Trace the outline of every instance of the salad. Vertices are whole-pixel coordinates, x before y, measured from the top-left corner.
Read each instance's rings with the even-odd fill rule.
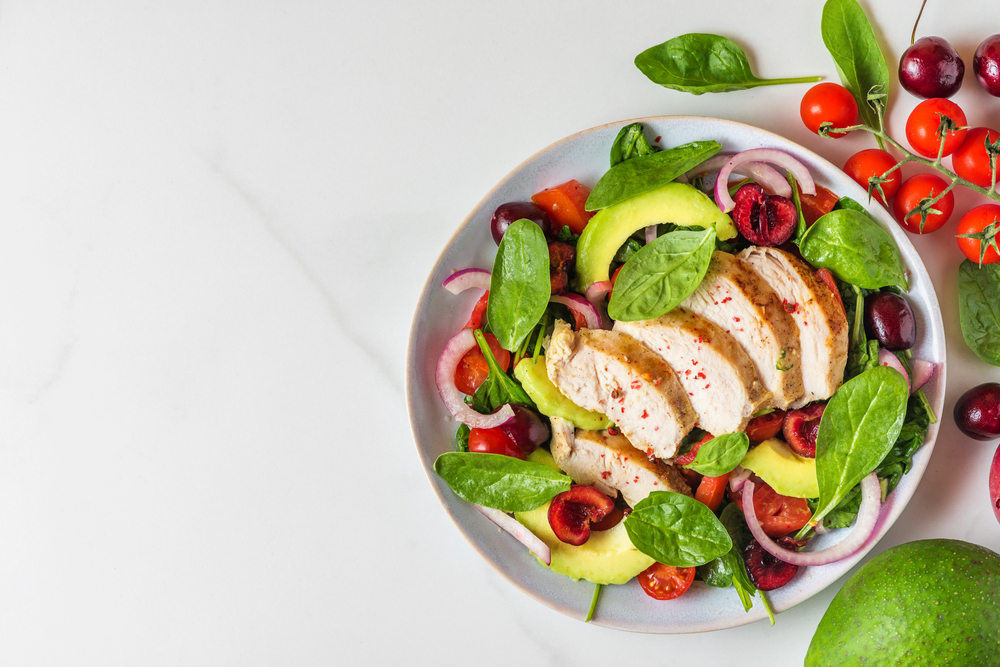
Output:
[[[638,578],[645,592],[658,599],[676,599],[692,586],[732,587],[747,611],[762,592],[786,585],[804,567],[837,561],[858,551],[872,532],[880,506],[906,472],[934,417],[920,387],[935,369],[907,354],[917,335],[905,295],[906,275],[893,240],[869,218],[861,205],[815,186],[807,169],[785,153],[763,149],[725,156],[715,141],[699,141],[663,150],[636,123],[623,128],[610,149],[612,167],[591,190],[574,179],[498,207],[490,226],[498,251],[491,269],[469,268],[452,273],[443,286],[454,293],[478,288],[482,295],[439,359],[436,378],[441,398],[460,424],[455,451],[438,457],[434,468],[453,490],[529,547],[543,565],[574,578],[602,586]],[[655,344],[692,331],[699,343],[685,369]],[[831,549],[812,551],[808,542],[816,533],[852,525],[849,536]],[[713,308],[742,325],[723,325]],[[711,291],[724,285],[740,293],[727,296]],[[819,344],[804,334],[824,327]]]

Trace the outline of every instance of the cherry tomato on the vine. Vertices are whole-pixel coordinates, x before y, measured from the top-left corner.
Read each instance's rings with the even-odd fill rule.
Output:
[[[930,207],[939,213],[929,213],[921,230],[921,216],[919,212],[906,216],[926,199],[930,199],[938,195],[947,188],[947,183],[941,178],[932,174],[918,174],[904,181],[893,201],[893,214],[901,226],[909,232],[916,234],[930,233],[942,227],[950,217],[954,208],[954,194],[950,191]]]
[[[1000,205],[992,204],[986,204],[975,207],[965,214],[959,222],[957,232],[959,236],[956,240],[960,249],[969,260],[977,263],[988,264],[997,262],[1000,258],[995,237],[1000,224],[994,225],[1000,221]],[[986,248],[983,252],[982,241],[986,241]],[[960,237],[966,234],[975,235],[975,237]]]
[[[950,118],[956,128],[964,128],[967,124],[967,119],[961,108],[952,101],[942,98],[932,98],[918,104],[908,117],[905,128],[906,137],[914,151],[925,157],[936,158],[941,145],[941,140],[938,131],[944,117]],[[961,145],[967,134],[967,129],[946,129],[942,157],[950,155]]]
[[[953,168],[957,175],[981,187],[989,188],[992,181],[992,172],[990,162],[990,158],[985,146],[987,140],[991,143],[995,143],[1000,135],[996,130],[983,127],[969,129],[965,139],[955,151],[952,157]]]
[[[873,177],[881,177],[898,163],[888,152],[878,149],[865,149],[851,156],[845,164],[843,171],[865,189],[869,190],[869,179]],[[884,199],[879,192],[879,187],[875,187],[871,191],[874,198],[884,205],[896,194],[902,182],[902,175],[900,169],[895,169],[885,177],[887,180],[879,184],[885,196]]]
[[[476,390],[487,378],[489,374],[489,367],[485,358],[478,346],[469,350],[460,361],[456,369],[454,379],[457,388],[463,393],[470,395],[474,394]],[[498,364],[506,372],[510,363],[510,353],[502,348],[493,334],[487,333],[485,337],[492,353]]]
[[[800,114],[804,123],[809,130],[818,134],[821,125],[825,122],[831,122],[833,127],[840,128],[854,125],[858,119],[858,107],[853,95],[844,87],[834,83],[827,82],[818,84],[809,89],[803,97],[800,106]],[[848,133],[830,133],[828,137],[839,138],[844,136]]]
[[[656,562],[637,576],[640,585],[647,594],[657,600],[674,600],[688,590],[695,577],[695,567],[684,568],[671,566]]]

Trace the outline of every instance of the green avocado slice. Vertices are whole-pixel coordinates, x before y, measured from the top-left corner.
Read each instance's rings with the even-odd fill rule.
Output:
[[[664,186],[631,198],[599,211],[584,228],[577,245],[577,287],[582,293],[591,283],[609,280],[609,267],[617,251],[633,233],[650,225],[672,223],[687,227],[715,227],[720,241],[736,237],[737,232],[730,216],[720,211],[718,207],[708,196],[691,185],[679,183],[670,183]]]
[[[608,427],[612,423],[604,414],[590,411],[574,403],[562,394],[549,378],[546,369],[544,356],[540,355],[536,363],[531,357],[522,359],[514,369],[514,375],[542,414],[549,417],[557,416],[572,422],[575,426],[588,430],[600,430]]]

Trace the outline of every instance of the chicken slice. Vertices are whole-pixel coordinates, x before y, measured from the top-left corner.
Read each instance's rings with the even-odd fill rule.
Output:
[[[551,380],[564,395],[578,405],[607,415],[635,446],[653,456],[664,458],[672,457],[683,438],[695,425],[697,418],[686,393],[672,368],[660,357],[631,337],[619,332],[583,329],[576,333],[566,322],[557,321],[546,354],[546,369]]]
[[[797,327],[801,351],[802,375],[805,395],[791,404],[794,409],[810,402],[830,398],[842,382],[848,351],[848,326],[844,310],[831,290],[809,265],[787,252],[776,248],[750,247],[738,255],[745,262],[775,290]]]
[[[753,361],[759,378],[764,386],[772,395],[769,407],[785,409],[804,395],[797,325],[782,306],[781,301],[773,289],[744,262],[731,254],[715,251],[705,278],[696,290],[680,305],[719,326],[735,339]]]
[[[719,326],[687,310],[678,308],[656,319],[631,322],[617,321],[614,330],[623,332],[640,341],[664,359],[675,369],[697,415],[699,427],[713,434],[743,432],[749,419],[772,398],[758,378],[753,361],[739,344]]]
[[[672,465],[656,460],[651,460],[635,447],[622,435],[613,435],[606,431],[594,431],[575,429],[571,422],[555,417],[552,422],[551,452],[558,466],[578,483],[591,485],[604,493],[614,498],[620,490],[626,502],[633,507],[652,492],[657,490],[678,492],[690,496],[691,490],[677,470]]]

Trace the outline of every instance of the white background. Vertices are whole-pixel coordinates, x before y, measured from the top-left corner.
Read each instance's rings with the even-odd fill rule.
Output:
[[[828,141],[808,133],[797,116],[803,84],[697,97],[664,89],[646,80],[631,61],[643,49],[685,32],[715,32],[737,40],[760,76],[837,75],[820,37],[821,2],[434,2],[0,2],[0,663],[7,665],[339,664],[566,665],[621,663],[797,665],[839,584],[767,623],[702,635],[648,636],[606,630],[564,617],[520,593],[475,554],[438,504],[416,455],[404,404],[405,343],[420,287],[452,232],[484,194],[519,162],[564,136],[607,122],[650,115],[696,114],[740,120],[782,134],[841,165],[852,152],[875,145],[868,135]],[[946,414],[933,459],[912,502],[873,553],[921,537],[957,537],[1000,550],[1000,530],[987,497],[987,469],[996,444],[973,442],[957,432],[950,414],[956,398],[969,387],[1000,376],[966,349],[958,328],[954,220],[936,235],[914,239],[937,289],[949,339]],[[973,125],[1000,126],[1000,100],[984,94],[971,74],[972,53],[982,38],[1000,30],[1000,9],[930,0],[917,35],[944,35],[959,50],[969,70],[957,100]],[[918,0],[865,2],[892,71],[909,39]],[[896,86],[891,91],[890,131],[898,138],[915,99]],[[959,211],[977,202],[960,196]]]

